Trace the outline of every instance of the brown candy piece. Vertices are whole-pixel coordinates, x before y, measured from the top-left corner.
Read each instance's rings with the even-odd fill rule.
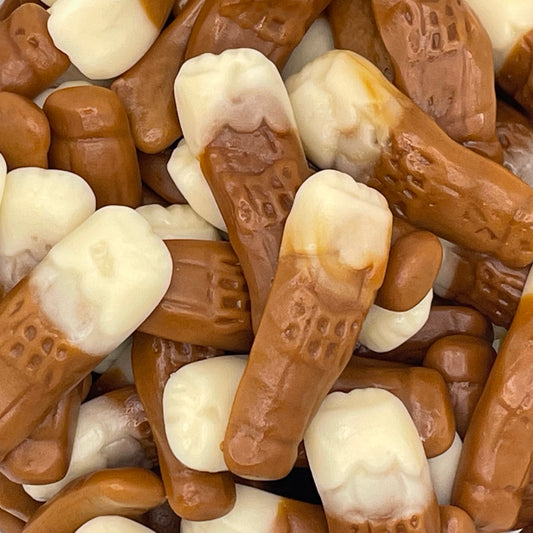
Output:
[[[440,267],[442,258],[442,247],[437,237],[432,233],[425,231],[414,231],[396,240],[391,247],[385,278],[376,298],[376,304],[392,311],[407,311],[419,303],[431,289]]]
[[[0,152],[5,158],[8,170],[20,167],[35,167],[48,168],[48,151],[50,144],[50,128],[46,115],[35,103],[23,96],[5,91],[0,91],[0,123],[2,127],[0,131]]]
[[[410,367],[396,368],[388,364],[357,357],[352,357],[349,363],[332,387],[332,391],[348,392],[353,389],[375,387],[387,390],[399,398],[408,410],[416,426],[426,454],[428,458],[434,457],[446,451],[452,443],[455,436],[455,425],[452,407],[445,382],[438,372],[418,367]]]
[[[26,522],[35,512],[39,508],[41,504],[33,499],[26,493],[21,485],[10,480],[2,474],[0,474],[0,509],[24,522]],[[2,531],[1,526],[0,531]]]
[[[365,357],[415,364],[420,364],[430,346],[438,339],[449,335],[464,334],[482,338],[492,342],[493,338],[493,332],[491,324],[481,313],[474,309],[462,306],[446,305],[432,305],[428,319],[419,332],[397,348],[389,352],[375,353],[358,344],[355,354]]]
[[[172,152],[171,148],[155,154],[147,154],[142,152],[138,152],[138,159],[141,178],[142,182],[163,199],[170,204],[183,204],[187,203],[185,199],[179,191],[167,170],[167,164]],[[143,201],[144,206],[148,203]]]
[[[213,347],[229,351],[246,352],[250,349],[253,338],[250,321],[249,298],[244,277],[237,258],[229,243],[221,241],[181,240],[165,240],[173,260],[173,274],[168,291],[153,312],[138,328],[142,332],[181,342]]]
[[[531,400],[533,394],[532,339],[533,298],[527,283],[512,324],[503,342],[470,422],[464,441],[453,490],[451,503],[462,508],[473,518],[477,528],[481,532],[510,530],[516,527],[523,494],[529,480],[533,447],[533,406]]]
[[[227,49],[244,47],[256,49],[264,54],[281,70],[294,49],[313,22],[327,6],[331,0],[253,0],[207,0],[193,28],[186,52],[186,59],[208,52],[217,54]]]
[[[6,18],[17,8],[21,5],[25,3],[33,1],[35,3],[40,3],[34,0],[0,0],[0,20],[4,20]]]
[[[181,134],[174,97],[174,81],[180,67],[184,60],[185,50],[194,24],[205,0],[195,0],[188,3],[178,15],[160,35],[148,52],[129,70],[114,81],[111,87],[118,95],[125,107],[131,124],[133,137],[138,150],[149,153],[157,153],[171,145]]]
[[[455,416],[457,432],[464,439],[470,419],[480,397],[495,358],[495,351],[487,340],[466,335],[450,335],[437,340],[428,350],[423,362],[424,366],[438,371],[443,377],[448,387]]]
[[[436,0],[429,4],[421,0],[372,0],[377,25],[394,65],[394,83],[438,123],[440,127],[453,139],[478,152],[501,163],[502,151],[495,133],[496,99],[495,95],[491,40],[475,14],[466,3],[448,0]]]
[[[273,529],[273,533],[283,532],[296,533],[328,533],[326,517],[322,506],[309,503],[303,502],[288,498],[281,498],[278,507],[278,512]]]
[[[496,78],[497,84],[507,93],[511,96],[531,115],[533,114],[533,29],[524,34],[516,43],[506,59]]]
[[[141,186],[140,173],[135,149],[126,112],[119,99],[114,92],[106,88],[97,86],[81,86],[62,89],[53,92],[47,99],[43,108],[49,120],[52,133],[49,161],[51,167],[71,171],[83,177],[89,184],[95,193],[98,207],[114,204],[136,207],[141,204]]]
[[[0,465],[0,471],[10,479],[18,483],[37,484],[53,483],[64,477],[68,470],[73,444],[79,410],[81,403],[88,393],[91,382],[91,376],[87,376],[79,385],[60,399],[57,405],[28,437],[7,455]]]
[[[441,527],[441,533],[476,533],[476,528],[474,523],[470,517],[465,511],[458,507],[449,505],[443,505],[439,507]]]
[[[96,516],[107,515],[120,515],[128,517],[136,517],[161,504],[166,500],[161,480],[149,470],[131,467],[103,470],[76,479],[63,488],[57,495],[41,506],[28,522],[24,530],[25,533],[41,533],[45,531],[54,531],[54,533],[71,533],[83,524]]]
[[[377,27],[371,0],[333,0],[328,7],[326,12],[332,31],[335,48],[351,50],[367,58],[379,68],[388,79],[392,81],[394,73],[391,59],[382,39]]]
[[[219,355],[219,352],[211,348],[182,344],[138,332],[133,335],[132,364],[138,391],[151,425],[159,456],[161,473],[170,506],[179,515],[190,520],[210,520],[223,515],[231,509],[235,500],[235,485],[229,473],[213,473],[199,472],[186,467],[175,456],[169,446],[165,431],[162,402],[164,387],[170,375],[189,362]]]
[[[0,530],[3,533],[21,533],[26,523],[15,516],[1,509],[0,510]]]
[[[55,47],[47,29],[48,14],[44,8],[37,4],[31,2],[23,4],[12,12],[9,17],[0,22],[0,90],[14,92],[32,99],[45,89],[68,68],[70,62],[67,56]]]

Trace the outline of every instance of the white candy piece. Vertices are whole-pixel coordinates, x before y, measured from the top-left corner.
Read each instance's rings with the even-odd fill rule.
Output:
[[[509,1],[495,0],[468,0],[468,5],[475,13],[486,30],[492,42],[495,73],[499,72],[514,45],[522,35],[533,28],[533,2],[529,0],[513,0]]]
[[[324,53],[335,48],[331,28],[327,17],[318,17],[312,24],[304,35],[301,41],[292,52],[285,66],[282,71],[282,78],[285,79],[292,75],[297,73],[308,63],[312,61]]]
[[[279,506],[282,500],[279,496],[252,487],[236,484],[236,500],[233,509],[227,514],[217,519],[206,521],[191,521],[182,519],[180,533],[251,533],[271,533],[278,531],[275,526]]]
[[[133,385],[135,381],[133,373],[131,358],[132,340],[132,336],[130,336],[106,357],[93,371],[96,373],[102,374],[107,371],[116,371],[122,378],[124,382]]]
[[[156,204],[139,206],[136,210],[150,223],[154,232],[162,239],[187,239],[210,240],[219,240],[220,236],[215,227],[208,222],[194,211],[189,205],[176,204],[166,207]]]
[[[2,201],[5,185],[7,173],[7,164],[2,154],[0,152],[0,202]]]
[[[374,304],[371,307],[362,325],[358,340],[363,345],[373,351],[380,353],[392,350],[406,341],[418,332],[425,324],[429,316],[433,294],[432,288],[430,289],[424,298],[415,306],[405,311],[392,311]]]
[[[107,516],[100,516],[92,519],[84,524],[74,532],[76,533],[155,533],[153,530],[139,523],[124,517],[116,515],[111,515]]]
[[[185,140],[186,139],[182,139],[173,151],[167,165],[167,169],[171,178],[179,190],[193,210],[204,219],[217,228],[227,233],[227,229],[213,194],[202,172],[199,161],[192,154]]]
[[[4,192],[0,208],[0,287],[7,292],[35,266],[45,256],[49,249],[76,228],[95,211],[95,195],[86,181],[76,174],[62,170],[25,167],[12,170],[6,175]]]
[[[68,55],[72,63],[86,76],[91,79],[106,79],[118,76],[135,64],[151,46],[159,34],[159,29],[150,18],[141,0],[56,0],[49,9],[48,30],[56,47]]]
[[[46,501],[51,498],[72,480],[84,475],[103,469],[127,466],[135,466],[149,468],[153,465],[147,458],[143,446],[139,440],[140,436],[134,421],[123,406],[103,395],[81,404],[74,440],[72,454],[68,470],[64,478],[54,483],[39,485],[27,484],[23,485],[24,490],[37,501]]]
[[[281,247],[280,254],[299,254],[311,256],[323,256],[326,262],[328,257],[335,257],[339,263],[357,270],[377,267],[382,269],[383,259],[389,253],[392,216],[385,198],[376,190],[356,182],[348,175],[335,170],[323,170],[309,177],[300,187],[285,226]],[[320,209],[315,209],[318,204]]]
[[[439,505],[449,505],[450,503],[453,486],[462,448],[462,442],[460,437],[456,432],[454,440],[448,450],[435,457],[428,459],[428,461],[432,482]]]
[[[164,388],[163,401],[163,411],[166,434],[169,445],[175,456],[184,464],[190,468],[201,471],[216,472],[227,470],[221,448],[235,393],[246,365],[246,360],[238,356],[222,356],[194,362],[184,366],[170,376]]]
[[[286,80],[286,85],[292,105],[305,151],[310,160],[320,168],[334,168],[347,173],[357,179],[363,178],[374,165],[390,137],[390,133],[401,115],[402,109],[396,98],[395,90],[373,64],[355,53],[344,50],[333,50],[324,54],[305,66],[301,71]]]
[[[305,434],[304,442],[310,467],[326,513],[348,523],[367,523],[370,517],[399,519],[421,514],[434,498],[427,460],[415,426],[402,402],[391,393],[380,388],[354,390],[348,393],[334,392],[326,397]]]
[[[122,206],[107,206],[98,210],[73,231],[56,244],[30,275],[30,286],[36,297],[40,300],[41,310],[58,329],[63,332],[70,343],[88,354],[100,356],[107,354],[124,341],[153,310],[167,291],[172,273],[172,261],[169,251],[163,242],[152,230],[149,223],[133,209]]]
[[[198,157],[224,126],[228,126],[236,131],[255,131],[264,121],[273,132],[284,132],[297,129],[289,99],[279,72],[273,63],[255,49],[242,49],[228,49],[217,55],[206,53],[190,59],[183,64],[176,78],[174,89],[178,114],[184,136],[194,157]]]

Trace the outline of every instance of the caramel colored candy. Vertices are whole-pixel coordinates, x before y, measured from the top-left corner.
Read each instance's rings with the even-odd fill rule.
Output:
[[[29,496],[24,490],[22,486],[10,480],[2,474],[0,474],[0,509],[16,517],[25,523],[35,512],[39,508],[40,504]],[[0,531],[2,531],[1,526]]]
[[[171,145],[181,134],[173,93],[176,75],[184,60],[185,51],[193,26],[205,0],[194,0],[189,2],[176,18],[160,35],[148,52],[129,70],[114,81],[111,87],[119,96],[128,114],[135,143],[138,149],[147,153],[157,153]]]
[[[96,86],[78,86],[55,91],[46,100],[44,110],[50,122],[52,139],[49,155],[50,167],[71,171],[83,177],[89,184],[95,193],[98,207],[112,204],[136,207],[141,204],[141,186],[140,173],[135,148],[126,113],[119,99],[111,90]]]
[[[428,458],[434,457],[443,453],[450,447],[455,435],[455,426],[452,407],[444,381],[437,371],[415,367],[396,368],[385,363],[377,365],[373,360],[356,357],[352,358],[333,386],[331,390],[346,392],[355,389],[375,387],[387,390],[399,398],[408,410],[414,422]]]
[[[282,2],[270,0],[254,0],[253,4],[247,0],[207,0],[196,21],[186,51],[186,59],[208,52],[216,54],[231,48],[252,48],[261,52],[273,62],[281,71],[290,54],[302,38],[305,32],[325,8],[331,0],[286,0]]]
[[[235,500],[235,486],[229,473],[215,473],[199,472],[186,467],[177,459],[170,449],[165,431],[162,402],[164,387],[170,375],[187,363],[218,355],[217,351],[211,348],[176,343],[138,332],[134,336],[132,359],[133,368],[137,389],[151,425],[159,456],[160,469],[169,504],[178,515],[190,520],[210,520],[223,515],[231,509]]]
[[[333,0],[328,7],[326,12],[330,23],[336,48],[351,50],[367,58],[379,68],[388,79],[392,81],[394,73],[391,59],[382,39],[377,27],[371,0]]]
[[[12,12],[10,16],[0,23],[0,90],[14,92],[30,98],[34,97],[47,88],[67,69],[70,63],[68,57],[56,48],[47,30],[47,23],[49,16],[45,9],[35,3],[31,2],[23,4]]]
[[[5,511],[0,509],[0,530],[3,533],[21,533],[26,523],[15,516]]]
[[[78,415],[81,403],[88,393],[92,377],[87,376],[77,387],[60,399],[57,405],[38,426],[29,437],[7,455],[0,465],[0,470],[12,480],[18,483],[28,483],[33,484],[54,482],[64,477],[69,467]]]
[[[402,345],[392,351],[378,354],[374,353],[362,346],[357,347],[356,353],[362,356],[414,364],[420,364],[430,346],[439,339],[448,335],[463,334],[470,335],[491,341],[493,340],[493,332],[491,324],[483,315],[474,309],[462,306],[434,305],[431,309],[428,319],[421,330]]]
[[[50,143],[50,128],[46,115],[37,105],[23,96],[13,93],[2,91],[0,95],[0,122],[3,126],[0,130],[0,150],[6,161],[8,170],[20,167],[35,167],[48,168],[48,160],[47,156]]]
[[[393,0],[372,0],[378,28],[393,62],[395,84],[429,115],[434,118],[437,123],[451,138],[480,153],[501,163],[502,151],[495,133],[496,104],[491,43],[489,36],[477,17],[466,3],[452,3],[448,0],[433,1],[429,7],[423,0],[410,0],[399,3]]]
[[[458,507],[449,505],[444,505],[439,507],[441,524],[441,533],[476,533],[476,528],[474,523],[470,517],[465,511]]]
[[[495,351],[487,340],[466,335],[450,335],[437,340],[428,350],[423,362],[425,367],[432,368],[440,372],[448,387],[454,411],[457,430],[460,436],[464,438],[470,419],[480,397],[495,358]]]
[[[407,311],[419,303],[431,289],[440,267],[442,256],[442,247],[437,237],[430,232],[422,231],[416,231],[398,239],[391,247],[384,281],[379,291],[375,303],[380,306],[393,311]]]
[[[0,20],[4,20],[6,18],[17,8],[24,3],[31,2],[38,3],[34,0],[0,0]]]
[[[533,115],[533,80],[532,76],[533,70],[533,28],[520,37],[505,60],[501,69],[498,73],[496,80],[498,84],[504,91],[510,95],[531,115]]]
[[[452,495],[452,504],[462,507],[473,519],[480,532],[503,531],[515,528],[521,506],[522,498],[530,476],[531,459],[533,452],[533,368],[531,364],[533,328],[533,277],[529,275],[516,314],[499,350],[498,354],[470,422],[466,435]]]
[[[253,338],[250,321],[249,298],[244,278],[238,260],[229,243],[221,241],[211,241],[178,239],[165,241],[173,259],[174,269],[170,287],[160,303],[152,313],[139,327],[140,331],[176,341],[214,347],[225,350],[240,352],[247,352],[250,348]]]
[[[26,524],[25,533],[41,533],[45,531],[54,531],[54,533],[71,533],[90,519],[102,515],[120,515],[130,517],[140,516],[150,509],[162,504],[166,500],[161,480],[149,470],[134,467],[103,470],[78,478],[65,487],[53,498],[41,506]]]

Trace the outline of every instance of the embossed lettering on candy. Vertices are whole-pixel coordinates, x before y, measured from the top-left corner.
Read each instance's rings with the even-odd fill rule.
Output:
[[[75,230],[53,247],[45,258],[33,271],[30,277],[30,288],[40,301],[41,309],[52,323],[63,332],[70,343],[88,354],[104,355],[112,350],[134,331],[139,324],[147,317],[164,295],[170,283],[172,263],[168,250],[161,239],[153,232],[149,223],[139,214],[129,208],[121,206],[108,206],[97,211]]]

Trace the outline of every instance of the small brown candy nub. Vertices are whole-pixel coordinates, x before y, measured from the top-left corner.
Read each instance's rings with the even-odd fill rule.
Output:
[[[229,243],[221,241],[181,240],[165,240],[173,260],[174,268],[170,286],[162,300],[151,314],[138,328],[142,332],[181,342],[213,347],[229,351],[244,352],[249,351],[253,338],[250,320],[250,302],[244,277],[237,258]]]
[[[431,289],[440,267],[442,259],[442,247],[438,238],[432,233],[425,231],[416,231],[399,238],[391,247],[384,281],[379,291],[376,300],[377,305],[393,311],[407,311],[419,303]]]
[[[186,59],[208,52],[217,54],[227,49],[244,47],[256,49],[264,54],[281,70],[295,47],[299,43],[306,31],[325,8],[331,0],[286,0],[282,2],[275,0],[213,0],[207,0],[196,21],[186,51]]]
[[[495,133],[496,99],[495,95],[491,40],[477,17],[467,4],[445,0],[432,1],[430,7],[423,0],[409,0],[402,2],[390,0],[372,0],[377,25],[394,65],[394,83],[438,123],[440,127],[453,139],[478,152],[501,163],[502,151]]]
[[[497,83],[504,91],[510,95],[531,115],[533,114],[533,29],[521,36],[510,52],[496,78]]]
[[[81,403],[89,391],[92,376],[87,376],[75,389],[63,396],[39,426],[32,432],[30,436],[8,454],[0,465],[0,471],[14,481],[18,483],[37,484],[53,483],[64,477],[68,470],[73,444],[78,414]]]
[[[14,92],[32,99],[45,89],[68,68],[70,62],[67,56],[56,48],[47,30],[47,23],[49,16],[45,9],[36,3],[31,2],[23,4],[12,12],[8,18],[0,22],[0,90]]]
[[[348,392],[353,389],[375,387],[387,390],[399,398],[408,410],[414,422],[428,458],[434,457],[446,451],[453,442],[455,435],[455,426],[452,406],[444,380],[438,372],[418,367],[408,367],[398,368],[385,363],[377,364],[371,360],[353,356],[333,386],[331,390],[336,391]]]
[[[454,335],[444,337],[436,341],[428,350],[423,362],[424,366],[438,371],[444,379],[448,387],[455,416],[457,431],[462,438],[464,438],[470,419],[480,397],[495,358],[495,351],[487,340],[466,335]]]
[[[177,514],[189,520],[210,520],[223,515],[231,509],[235,500],[235,485],[229,473],[211,473],[195,471],[182,464],[175,456],[169,446],[165,431],[163,415],[162,399],[164,387],[170,375],[189,362],[219,355],[219,351],[209,348],[177,343],[142,333],[135,332],[132,351],[132,364],[138,392],[150,423],[158,451],[161,473],[169,504]]]
[[[50,128],[46,115],[35,103],[23,96],[5,91],[0,91],[0,123],[2,127],[0,131],[0,152],[5,158],[8,170],[20,167],[35,167],[48,168],[48,151],[50,144]]]
[[[21,485],[10,480],[2,474],[0,474],[0,509],[16,517],[24,522],[28,521],[29,519],[41,505],[26,493]],[[0,531],[2,531],[1,526]]]
[[[57,533],[71,533],[83,524],[96,516],[107,515],[120,515],[128,517],[136,517],[161,504],[166,500],[161,480],[152,472],[145,469],[132,467],[103,470],[78,478],[70,483],[51,499],[40,507],[27,523],[24,529],[25,533],[42,533],[46,531]]]
[[[176,18],[161,34],[147,53],[129,70],[114,81],[111,87],[117,94],[123,103],[128,115],[132,128],[132,132],[137,148],[145,153],[157,153],[171,145],[181,134],[173,92],[175,78],[184,59],[185,51],[194,23],[205,0],[194,0],[189,2]]]
[[[371,0],[333,0],[327,8],[327,15],[332,31],[335,48],[351,50],[367,58],[379,68],[388,79],[392,81],[394,73],[391,59],[377,28]]]
[[[391,351],[377,354],[360,345],[356,348],[356,354],[367,357],[414,364],[421,364],[428,349],[438,339],[449,335],[460,334],[470,335],[493,341],[493,330],[490,322],[477,310],[463,306],[433,305],[431,309],[428,319],[420,331],[397,348]]]
[[[439,507],[441,526],[441,533],[476,533],[476,528],[474,523],[470,517],[465,511],[458,507],[449,505],[444,505]]]
[[[62,89],[54,92],[48,97],[43,108],[49,120],[52,133],[52,140],[49,155],[50,167],[71,171],[83,177],[89,184],[95,193],[98,207],[112,204],[136,207],[141,204],[141,184],[139,166],[127,116],[123,106],[116,94],[107,88],[96,86],[81,86]]]

